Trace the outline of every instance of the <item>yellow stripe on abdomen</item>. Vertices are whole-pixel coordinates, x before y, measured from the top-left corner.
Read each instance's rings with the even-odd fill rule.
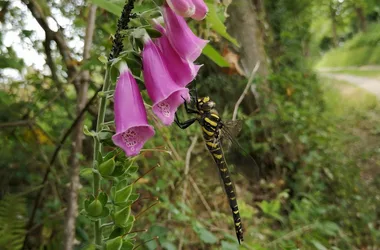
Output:
[[[213,136],[214,134],[214,132],[210,131],[209,131],[204,127],[202,127],[202,130],[209,136]]]
[[[221,154],[213,154],[214,157],[218,159],[222,159],[223,157],[223,155]]]
[[[210,119],[206,117],[205,119],[204,117],[205,122],[209,123],[212,127],[217,127],[217,122],[215,122]]]

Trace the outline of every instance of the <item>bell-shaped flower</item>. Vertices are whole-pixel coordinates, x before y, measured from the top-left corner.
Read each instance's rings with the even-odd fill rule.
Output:
[[[117,81],[116,88],[114,94],[114,110],[116,133],[112,138],[114,144],[123,149],[127,156],[132,156],[137,155],[147,140],[155,134],[153,127],[148,124],[147,115],[141,95],[137,84],[126,64],[122,64],[120,71],[120,75]]]
[[[204,1],[205,0],[192,0],[193,5],[194,3],[195,9],[195,13],[190,17],[196,20],[203,20],[206,16],[208,12],[208,8]]]
[[[152,108],[155,115],[166,125],[173,123],[175,113],[179,105],[183,103],[185,99],[189,101],[190,99],[189,90],[176,84],[172,78],[168,70],[162,55],[160,51],[149,37],[145,35],[144,40],[144,48],[142,52],[143,70],[144,79],[147,91],[149,96],[153,102],[153,106]]]
[[[189,17],[195,14],[195,6],[192,1],[193,0],[166,0],[167,3],[173,11],[180,15],[184,17]]]
[[[169,40],[173,47],[182,58],[188,61],[193,62],[199,57],[203,49],[209,41],[200,38],[195,35],[187,24],[184,18],[178,15],[171,10],[168,6],[163,6],[163,14],[167,36]]]
[[[167,36],[165,28],[159,24],[156,20],[152,20],[155,22],[155,27],[162,35],[162,36],[154,40],[155,45],[160,49],[162,55],[166,55],[163,58],[169,72],[172,78],[178,86],[184,87],[188,85],[196,76],[199,70],[202,65],[195,65],[193,62],[187,61],[179,56],[172,46]]]

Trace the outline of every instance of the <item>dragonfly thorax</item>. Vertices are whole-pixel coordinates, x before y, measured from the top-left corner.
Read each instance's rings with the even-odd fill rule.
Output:
[[[206,112],[210,112],[211,110],[215,108],[215,102],[211,101],[209,97],[202,97],[204,98],[199,98],[197,101],[197,109],[200,111]]]

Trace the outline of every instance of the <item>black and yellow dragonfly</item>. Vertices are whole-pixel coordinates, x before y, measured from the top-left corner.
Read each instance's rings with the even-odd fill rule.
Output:
[[[215,108],[215,103],[208,97],[198,98],[197,94],[195,91],[196,109],[189,108],[185,100],[184,104],[186,112],[190,114],[195,114],[197,116],[181,123],[177,115],[175,121],[178,126],[182,129],[185,129],[197,121],[201,125],[204,139],[207,147],[218,167],[221,178],[223,182],[225,191],[227,195],[232,212],[235,225],[235,230],[239,244],[244,240],[243,235],[243,229],[234,187],[227,164],[222,147],[222,138],[226,138],[232,140],[231,131],[229,131],[228,127],[232,126],[234,122],[228,124],[222,121]],[[237,121],[236,125],[241,126],[238,123]],[[256,166],[258,165],[254,162]]]

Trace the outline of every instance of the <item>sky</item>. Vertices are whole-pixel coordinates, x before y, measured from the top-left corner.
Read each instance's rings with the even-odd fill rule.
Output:
[[[24,42],[19,38],[19,34],[20,30],[14,27],[9,23],[5,25],[0,23],[0,29],[3,35],[3,42],[6,47],[12,47],[16,53],[18,57],[23,58],[24,62],[28,67],[32,67],[38,70],[48,70],[45,66],[46,63],[44,54],[38,53],[33,47],[30,41]],[[13,0],[12,3],[12,7],[16,7],[20,8],[25,15],[24,19],[25,25],[26,23],[25,30],[33,30],[34,32],[33,36],[38,40],[43,41],[45,38],[45,33],[38,23],[24,4],[19,0]],[[52,15],[63,28],[69,27],[72,23],[72,21],[62,16],[59,10],[55,9],[51,9]],[[13,69],[4,69],[2,73],[7,77],[18,78],[22,77],[18,71]],[[58,26],[56,22],[52,18],[48,18],[49,26],[51,30],[56,31],[58,30]],[[83,42],[79,40],[80,41],[71,41],[68,46],[75,44],[76,49],[83,46]]]

